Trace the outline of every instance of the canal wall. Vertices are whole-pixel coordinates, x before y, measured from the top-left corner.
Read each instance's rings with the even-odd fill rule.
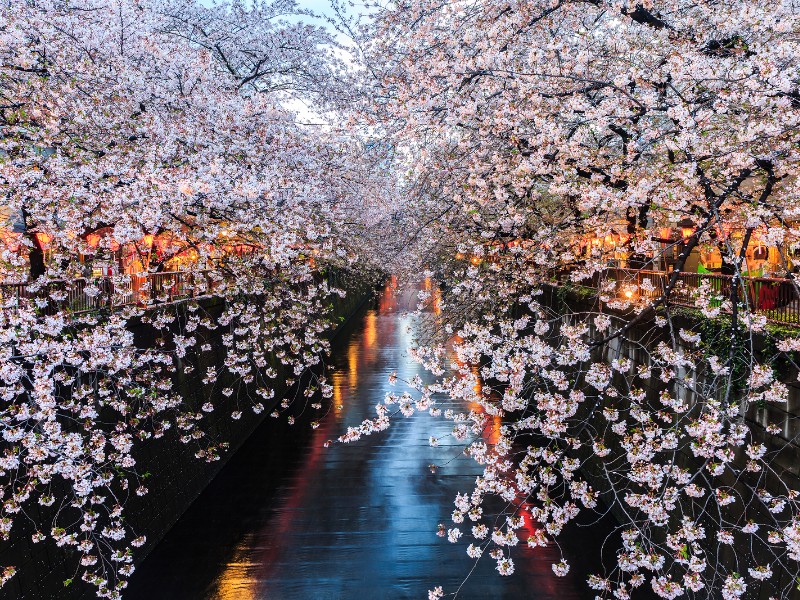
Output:
[[[224,466],[227,461],[280,402],[289,390],[285,384],[275,383],[275,397],[265,404],[265,410],[257,415],[251,410],[249,401],[243,404],[241,420],[231,419],[230,410],[217,410],[204,416],[203,429],[210,439],[227,442],[229,446],[218,461],[209,462],[196,458],[197,444],[180,444],[175,431],[169,432],[161,439],[150,440],[133,450],[139,472],[148,474],[144,482],[150,492],[142,498],[132,494],[126,503],[126,519],[136,533],[147,537],[147,543],[136,551],[135,564],[142,561]],[[0,544],[0,567],[14,565],[18,571],[0,591],[0,599],[47,600],[81,600],[95,597],[92,587],[80,580],[77,571],[80,554],[68,548],[58,548],[50,540],[36,544],[32,544],[31,535],[35,532],[34,523],[42,523],[45,529],[52,516],[51,510],[34,505],[25,508],[30,520],[19,519],[12,531],[12,540]],[[203,361],[188,375],[179,371],[177,375],[177,389],[188,405],[198,407],[209,399],[207,387],[201,381],[208,367],[222,370],[226,355],[221,339],[222,328],[217,328],[205,341],[211,344],[212,350],[203,354]],[[331,283],[347,292],[346,297],[331,296],[332,317],[337,326],[330,336],[334,337],[374,294],[374,283],[347,273],[338,272]],[[132,322],[130,328],[134,333],[137,346],[148,347],[157,342],[154,331],[144,323]],[[222,299],[201,299],[201,308],[211,316],[219,316],[226,306]],[[222,375],[212,391],[213,398],[223,405],[221,391],[227,383]],[[284,382],[287,377],[276,358],[270,357],[271,366],[278,372],[275,382]],[[175,305],[179,320],[186,306]]]
[[[786,404],[750,404],[743,417],[750,427],[753,443],[762,443],[768,448],[772,471],[755,474],[745,472],[747,458],[742,447],[735,456],[733,466],[742,471],[736,478],[729,471],[713,480],[717,487],[734,489],[743,500],[719,509],[728,522],[738,522],[746,509],[746,518],[761,523],[772,523],[772,516],[765,510],[759,511],[754,504],[746,501],[756,489],[764,489],[776,495],[785,495],[785,486],[800,491],[800,388],[797,369],[787,361],[782,362],[772,343],[764,335],[755,335],[747,341],[760,361],[772,364],[781,380],[790,391]],[[639,365],[651,366],[650,354],[661,340],[673,344],[665,331],[644,323],[635,326],[597,351],[593,360],[609,361],[628,357],[633,363],[632,372]],[[775,563],[772,551],[761,544],[744,542],[746,536],[736,535],[734,545],[718,545],[716,535],[718,528],[715,520],[692,515],[707,531],[707,551],[735,570],[745,573],[748,567]],[[582,463],[581,473],[603,499],[619,523],[627,523],[630,517],[616,504],[628,490],[619,481],[614,491],[608,483],[601,461],[586,448],[580,456]],[[585,297],[579,289],[552,288],[547,288],[541,302],[563,316],[566,322],[576,323],[597,312],[594,294]],[[701,332],[701,342],[706,350],[722,356],[729,348],[715,348],[713,344],[730,344],[729,334],[722,336],[720,326],[689,310],[677,309],[673,317],[674,331],[684,328]],[[776,571],[776,577],[760,584],[751,581],[744,597],[750,600],[800,600],[800,591],[790,575]],[[636,382],[647,394],[645,402],[657,406],[659,393],[664,387],[656,374],[648,380]],[[690,408],[706,400],[685,387],[672,384],[669,390],[672,396],[684,400]],[[693,470],[703,468],[697,458],[686,451],[673,458],[677,466]],[[615,311],[607,311],[614,321],[612,329],[626,324],[628,315]],[[696,352],[699,348],[677,337],[680,352]],[[678,379],[695,378],[702,383],[704,373],[688,372],[679,373]],[[769,434],[764,427],[770,423],[779,425],[781,433]],[[585,321],[592,332],[595,324]],[[651,534],[657,536],[659,531],[655,528]],[[733,401],[742,402],[741,395]],[[616,375],[615,385],[621,383]]]

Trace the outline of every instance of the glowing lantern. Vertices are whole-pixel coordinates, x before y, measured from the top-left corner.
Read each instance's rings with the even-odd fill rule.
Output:
[[[678,223],[678,227],[680,227],[682,236],[684,243],[694,234],[695,224],[692,220],[688,218],[684,218]]]
[[[21,233],[17,233],[9,230],[2,230],[2,239],[9,251],[16,253],[20,248],[20,243]]]
[[[99,234],[92,233],[94,234],[88,234],[86,239],[89,247],[93,249],[97,247],[101,238]]]
[[[47,250],[52,239],[50,235],[43,232],[39,232],[34,234],[39,245],[43,250]]]
[[[154,236],[151,234],[146,234],[143,239],[143,244],[147,249],[152,248],[154,241]]]

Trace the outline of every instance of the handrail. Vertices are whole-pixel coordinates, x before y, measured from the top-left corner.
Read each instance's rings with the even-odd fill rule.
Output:
[[[800,298],[793,280],[785,278],[741,276],[739,297],[747,306],[773,323],[800,327]],[[654,270],[609,267],[593,275],[588,282],[578,281],[580,285],[600,290],[613,291],[619,300],[642,298],[656,299],[661,297],[674,273]],[[697,293],[705,283],[712,296],[710,300],[712,306],[725,310],[724,301],[730,298],[731,286],[735,276],[726,274],[678,272],[676,284],[668,299],[669,304],[696,308]]]
[[[56,280],[44,283],[46,290],[42,290],[37,283],[0,283],[0,302],[5,307],[14,307],[24,300],[33,301],[46,295],[51,300],[45,310],[46,314],[54,314],[61,311],[66,311],[74,314],[95,311],[102,308],[115,309],[130,305],[147,306],[185,300],[191,298],[207,295],[220,288],[224,280],[212,276],[209,270],[194,271],[178,271],[121,275],[92,278],[78,278],[72,281]]]

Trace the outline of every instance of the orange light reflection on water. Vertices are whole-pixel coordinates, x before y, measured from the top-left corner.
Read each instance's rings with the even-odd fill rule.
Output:
[[[348,384],[351,390],[356,388],[358,380],[358,367],[359,349],[356,343],[351,343],[348,348],[347,360],[348,364]]]
[[[382,293],[379,298],[378,309],[379,314],[385,314],[393,312],[397,309],[397,281],[396,277],[392,277],[387,282]]]
[[[377,314],[371,310],[364,318],[364,325],[363,344],[366,350],[367,349],[375,347],[377,340]]]
[[[280,539],[283,533],[292,530],[292,522],[298,513],[297,508],[307,503],[308,487],[313,478],[308,476],[319,471],[317,464],[324,459],[323,442],[335,436],[338,429],[337,422],[344,418],[344,405],[350,395],[356,393],[359,375],[369,381],[371,365],[379,355],[374,351],[380,340],[385,339],[395,325],[391,320],[380,320],[379,316],[393,312],[397,309],[396,280],[388,283],[378,303],[379,312],[365,314],[363,333],[355,336],[346,347],[338,350],[339,368],[331,373],[334,414],[322,419],[320,427],[315,430],[310,441],[310,451],[294,478],[285,488],[290,491],[275,508],[275,516],[269,523],[269,539]],[[264,597],[263,588],[264,582],[269,580],[281,550],[278,546],[266,545],[262,548],[252,546],[258,542],[257,538],[244,538],[237,546],[235,553],[217,581],[214,598],[221,600],[253,600]],[[523,543],[538,529],[530,517],[530,506],[525,502],[519,502],[518,513],[524,517],[524,526],[519,532],[524,554],[538,556],[534,562],[536,578],[531,580],[531,587],[536,586],[538,592],[555,596],[560,591],[551,580],[550,563],[558,560],[558,552],[554,547],[531,550]],[[477,413],[486,413],[477,399],[483,397],[494,402],[498,401],[497,392],[483,382],[478,365],[470,365],[469,369],[475,379],[474,391],[476,395],[468,408]],[[494,445],[499,437],[502,418],[494,415],[486,424],[481,435],[488,445]],[[434,300],[434,309],[439,301]]]
[[[334,411],[337,416],[337,421],[340,416],[343,409],[343,391],[342,389],[345,377],[340,371],[335,370],[332,375],[332,384],[333,390],[332,399]]]
[[[258,566],[249,561],[241,562],[234,560],[228,563],[218,580],[214,596],[215,600],[257,600],[256,587],[257,582],[251,575],[252,568]],[[236,555],[242,554],[247,555],[249,548],[249,542],[242,542],[236,549]]]

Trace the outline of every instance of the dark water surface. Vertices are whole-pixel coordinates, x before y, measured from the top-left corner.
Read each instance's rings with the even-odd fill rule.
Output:
[[[441,584],[446,592],[455,592],[474,565],[466,553],[469,524],[461,525],[465,534],[458,545],[434,535],[439,522],[448,524],[456,492],[469,491],[481,467],[462,457],[458,446],[430,448],[429,435],[445,435],[451,428],[445,421],[422,415],[400,420],[388,431],[368,437],[355,444],[323,447],[323,443],[374,414],[374,407],[388,391],[402,392],[402,386],[391,387],[386,379],[393,370],[403,379],[422,372],[406,355],[414,320],[402,312],[414,303],[409,293],[399,301],[388,291],[336,341],[333,361],[334,407],[316,431],[300,421],[294,426],[270,419],[253,434],[132,577],[125,600],[302,600],[427,598],[427,590]],[[559,555],[553,548],[531,550],[521,546],[515,550],[516,573],[509,577],[499,577],[488,555],[479,561],[457,598],[469,599],[571,599],[592,597],[585,583],[585,562],[595,562],[608,524],[572,530],[564,540],[565,552],[576,561],[568,578],[555,578],[550,565]],[[443,465],[433,474],[428,467],[432,463]]]

